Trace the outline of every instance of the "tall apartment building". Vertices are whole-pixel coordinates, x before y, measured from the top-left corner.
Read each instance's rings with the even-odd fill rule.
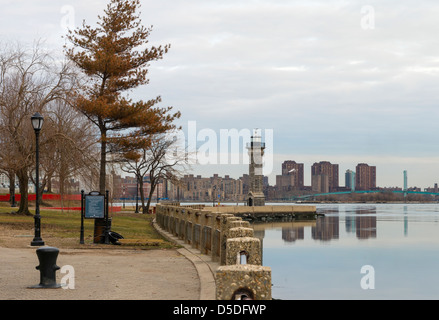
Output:
[[[295,161],[287,160],[282,163],[282,175],[276,175],[276,186],[277,190],[282,191],[299,190],[303,189],[304,185],[304,163],[296,163]]]
[[[327,161],[323,161],[318,163],[314,163],[311,168],[311,182],[312,190],[318,192],[333,192],[337,190],[339,186],[339,164],[332,164]]]
[[[370,165],[363,163],[361,163],[356,166],[356,178],[355,180],[356,184],[355,189],[358,190],[368,190],[375,189],[376,187],[376,166],[368,166]]]
[[[349,169],[347,169],[345,175],[345,187],[351,190],[355,190],[355,172]]]
[[[312,175],[311,183],[312,189],[313,192],[322,193],[326,193],[330,192],[329,185],[329,176],[326,174],[314,174],[316,175]]]

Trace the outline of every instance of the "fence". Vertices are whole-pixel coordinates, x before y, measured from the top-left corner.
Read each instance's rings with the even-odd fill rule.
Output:
[[[59,194],[43,194],[43,201],[46,200],[61,200],[61,195]],[[81,199],[81,195],[79,194],[74,194],[72,195],[62,195],[62,199],[65,200],[76,200],[80,201]],[[10,200],[10,194],[5,194],[7,195],[0,195],[0,202],[9,202]],[[28,200],[31,201],[35,201],[36,199],[36,195],[34,194],[29,194],[28,196]],[[15,200],[19,202],[21,198],[21,194],[15,194]]]

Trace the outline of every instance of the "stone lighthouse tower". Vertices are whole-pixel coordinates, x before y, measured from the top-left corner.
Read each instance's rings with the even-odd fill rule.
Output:
[[[265,145],[262,141],[259,129],[255,129],[251,138],[251,142],[247,143],[247,147],[249,155],[249,182],[250,182],[248,198],[247,202],[248,206],[265,206],[265,197],[263,191],[263,157],[264,153]]]

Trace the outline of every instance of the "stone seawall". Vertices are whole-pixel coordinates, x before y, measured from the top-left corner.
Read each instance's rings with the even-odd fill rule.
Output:
[[[220,206],[211,208],[212,212],[221,213],[230,213],[249,221],[274,221],[297,220],[311,220],[316,218],[316,207],[309,205],[272,205],[270,206]]]
[[[271,268],[262,265],[262,241],[254,236],[254,230],[249,221],[269,221],[311,219],[315,219],[317,207],[305,205],[253,206],[225,206],[207,207],[203,205],[181,205],[177,202],[166,202],[156,205],[156,221],[159,226],[198,250],[203,254],[209,255],[212,261],[219,262],[220,266],[216,272],[216,298],[220,300],[242,299],[271,300]]]
[[[249,222],[244,220],[233,213],[226,211],[234,207],[206,207],[202,205],[193,205],[183,206],[175,202],[158,204],[156,208],[156,221],[160,227],[197,249],[202,253],[210,256],[212,260],[219,262],[220,266],[216,272],[216,299],[221,300],[254,299],[259,300],[271,300],[271,269],[262,265],[262,246],[260,240],[254,236],[254,231]]]

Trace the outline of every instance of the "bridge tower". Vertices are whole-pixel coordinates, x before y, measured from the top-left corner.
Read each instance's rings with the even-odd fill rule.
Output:
[[[251,142],[247,143],[247,147],[249,155],[249,191],[247,203],[248,206],[265,206],[265,197],[263,191],[263,164],[262,160],[264,153],[265,145],[262,141],[259,129],[255,129],[251,138]]]
[[[406,200],[408,187],[407,186],[407,170],[405,170],[403,171],[404,181],[404,185],[403,189],[404,193],[404,201]]]

